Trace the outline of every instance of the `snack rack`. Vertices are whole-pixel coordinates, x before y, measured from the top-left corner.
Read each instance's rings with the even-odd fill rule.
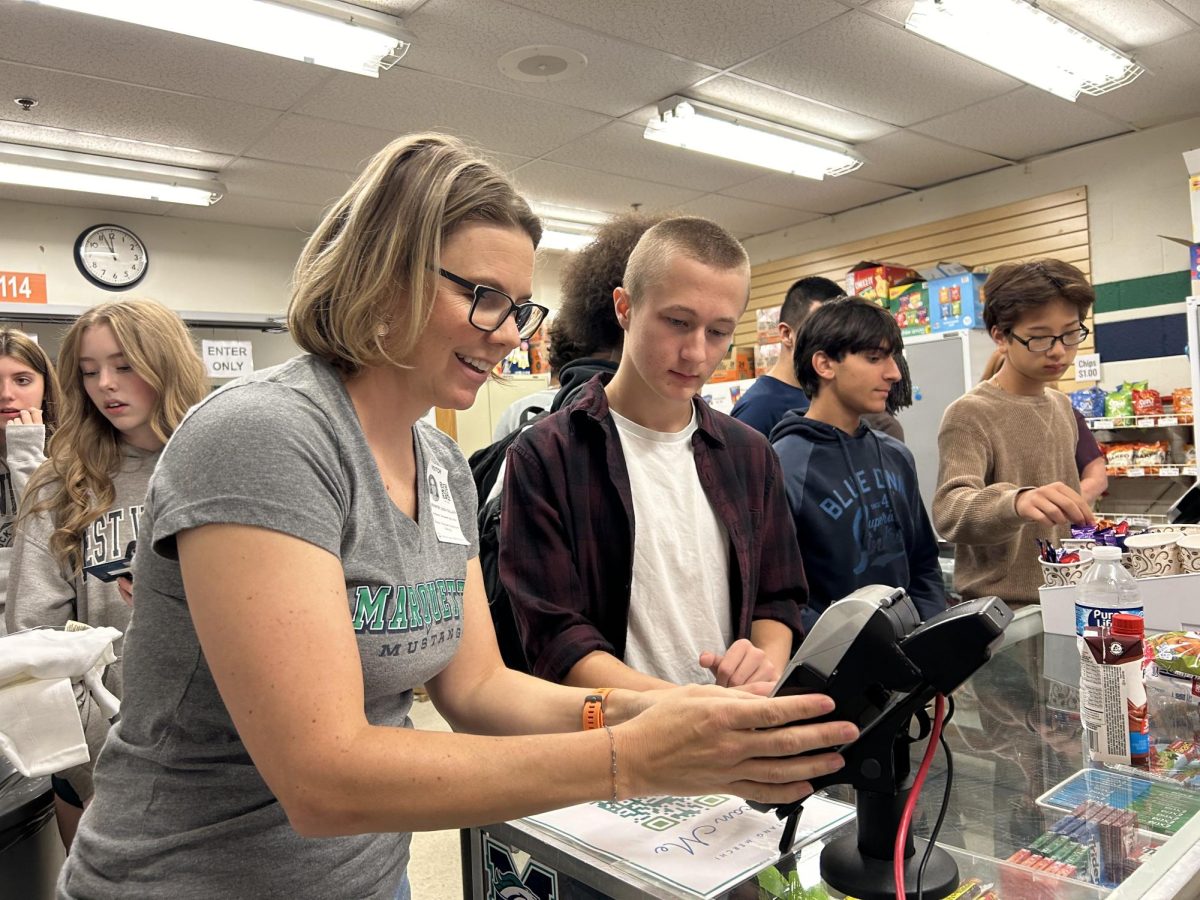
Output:
[[[1167,443],[1170,449],[1168,459],[1159,464],[1109,465],[1110,490],[1097,506],[1107,518],[1137,517],[1153,524],[1166,521],[1166,511],[1187,488],[1198,480],[1196,461],[1185,461],[1183,449],[1186,445],[1197,446],[1199,434],[1195,412],[1165,407],[1163,412],[1155,415],[1087,418],[1087,424],[1102,442],[1118,442],[1124,439]],[[1188,332],[1188,362],[1193,402],[1200,397],[1200,298],[1191,297],[1187,300],[1186,317]]]

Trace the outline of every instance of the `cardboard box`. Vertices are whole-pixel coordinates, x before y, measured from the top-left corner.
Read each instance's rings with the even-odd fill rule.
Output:
[[[928,287],[925,281],[893,286],[889,290],[888,308],[904,336],[919,334],[927,334],[931,332],[931,323]]]
[[[1188,248],[1188,263],[1190,274],[1192,296],[1200,296],[1200,243],[1193,242],[1183,238],[1159,234],[1160,238],[1183,246]]]
[[[1183,155],[1189,174],[1189,192],[1192,232],[1191,239],[1193,243],[1200,244],[1200,148],[1185,152]]]
[[[746,347],[735,347],[719,365],[710,378],[708,383],[717,383],[750,379],[754,377],[754,348]]]
[[[932,332],[938,332],[984,328],[982,314],[985,300],[983,291],[986,275],[969,273],[935,280],[928,282],[929,304],[931,312]]]
[[[1153,631],[1200,630],[1200,608],[1196,603],[1196,597],[1200,596],[1200,574],[1185,574],[1151,578],[1138,578],[1137,582],[1145,613],[1146,630]],[[1039,592],[1042,611],[1043,629],[1046,633],[1075,635],[1075,617],[1074,608],[1077,585],[1062,587],[1041,587]]]
[[[778,362],[782,351],[782,344],[776,341],[775,343],[759,344],[755,349],[755,378],[765,374]]]
[[[756,329],[757,343],[761,345],[780,341],[778,326],[780,318],[781,306],[765,308],[756,310]]]
[[[852,296],[856,295],[875,302],[882,306],[886,306],[889,300],[891,286],[921,281],[920,275],[916,270],[895,264],[864,261],[857,264],[846,274],[846,292]]]

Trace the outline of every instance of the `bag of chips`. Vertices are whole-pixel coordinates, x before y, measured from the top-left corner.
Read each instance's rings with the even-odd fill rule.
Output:
[[[1134,449],[1134,445],[1129,443],[1114,443],[1103,446],[1108,466],[1113,467],[1127,467],[1133,465]]]
[[[1186,388],[1177,388],[1172,393],[1172,410],[1174,415],[1188,415],[1193,413],[1193,392],[1191,387]]]
[[[1121,389],[1106,394],[1105,402],[1105,416],[1109,418],[1123,418],[1134,416],[1132,393]]]
[[[1099,418],[1104,416],[1105,410],[1105,393],[1103,388],[1097,387],[1085,388],[1070,392],[1069,397],[1074,408],[1085,418]]]
[[[1152,389],[1136,389],[1131,391],[1133,411],[1136,416],[1149,416],[1162,414],[1163,406],[1160,393]]]
[[[1149,443],[1140,443],[1133,445],[1133,466],[1159,466],[1167,464],[1169,460],[1169,444],[1166,440]]]

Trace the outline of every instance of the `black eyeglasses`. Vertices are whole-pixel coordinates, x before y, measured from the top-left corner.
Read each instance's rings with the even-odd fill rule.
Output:
[[[1080,326],[1078,329],[1058,335],[1050,336],[1037,336],[1026,339],[1021,337],[1010,331],[1008,335],[1027,348],[1030,352],[1039,353],[1049,352],[1057,342],[1061,342],[1065,347],[1072,347],[1081,344],[1090,335],[1090,330],[1085,326]]]
[[[532,337],[541,325],[549,311],[546,307],[530,302],[518,304],[509,295],[495,288],[473,283],[439,267],[438,273],[448,280],[472,292],[473,300],[468,316],[469,324],[486,333],[493,333],[501,327],[510,314],[514,317],[520,338],[524,340]]]

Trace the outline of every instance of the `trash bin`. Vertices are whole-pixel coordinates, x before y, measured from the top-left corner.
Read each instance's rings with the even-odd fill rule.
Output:
[[[53,798],[49,777],[26,778],[17,773],[6,759],[0,756],[0,897],[24,900],[53,900],[57,875],[65,857],[54,814]]]

